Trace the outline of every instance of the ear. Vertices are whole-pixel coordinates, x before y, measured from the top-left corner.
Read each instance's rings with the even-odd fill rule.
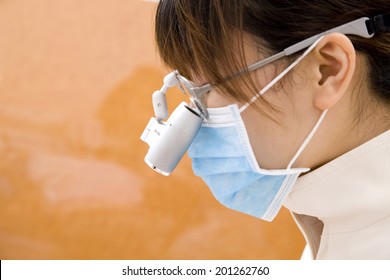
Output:
[[[347,91],[352,81],[353,75],[355,71],[356,61],[356,53],[353,45],[349,38],[342,34],[338,33],[332,33],[323,38],[312,52],[314,76],[315,87],[314,104],[318,109],[323,110],[333,107],[342,97]]]

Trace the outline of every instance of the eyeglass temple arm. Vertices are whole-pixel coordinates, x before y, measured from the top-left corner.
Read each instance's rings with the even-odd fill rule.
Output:
[[[279,53],[265,59],[249,66],[245,69],[243,69],[236,73],[234,76],[230,77],[231,78],[238,76],[244,73],[244,72],[248,72],[253,71],[264,66],[285,56],[285,55],[284,51]],[[204,85],[199,87],[193,88],[194,92],[199,96],[211,90],[212,90],[213,86],[212,84],[206,84]]]
[[[370,38],[373,37],[374,33],[369,33],[366,22],[370,20],[368,17],[364,17],[345,24],[335,28],[329,30],[317,35],[315,35],[288,48],[284,49],[286,56],[290,55],[303,49],[310,46],[313,43],[320,37],[327,34],[337,32],[347,35],[355,35],[366,38]]]
[[[287,48],[283,51],[272,56],[262,61],[253,64],[249,66],[247,70],[251,71],[255,70],[272,62],[285,56],[288,56],[304,49],[308,47],[316,41],[319,37],[332,33],[337,32],[348,35],[355,35],[366,38],[370,38],[375,34],[369,32],[366,22],[371,20],[367,17],[363,17],[356,20],[318,34],[311,37],[295,44]]]
[[[390,27],[388,26],[390,21],[390,14],[377,16],[372,19],[367,17],[363,17],[340,26],[334,28],[313,36],[295,44],[283,50],[283,51],[265,59],[250,65],[245,69],[243,69],[233,76],[236,76],[248,71],[254,71],[283,57],[291,55],[308,47],[316,41],[320,37],[328,34],[336,32],[341,33],[347,35],[356,35],[365,38],[369,38],[373,37],[376,31],[388,30]],[[194,89],[199,96],[206,92],[210,91],[214,85],[208,84],[204,85]],[[383,25],[375,28],[378,24],[378,22]]]

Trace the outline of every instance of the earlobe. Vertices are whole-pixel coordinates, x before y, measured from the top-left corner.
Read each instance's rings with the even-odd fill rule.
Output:
[[[313,51],[313,55],[315,59],[316,77],[316,93],[314,97],[314,105],[318,108],[322,110],[328,109],[337,104],[337,103],[347,91],[351,83],[355,71],[356,59],[356,53],[352,43],[345,35],[338,33],[333,33],[324,37],[318,45]]]

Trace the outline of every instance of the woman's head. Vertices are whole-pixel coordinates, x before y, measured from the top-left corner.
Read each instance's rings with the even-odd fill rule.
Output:
[[[214,84],[218,90],[207,98],[209,107],[225,105],[234,100],[238,103],[247,101],[269,82],[296,57],[282,59],[254,73],[249,73],[227,80],[225,79],[252,63],[276,53],[304,39],[362,17],[372,17],[390,12],[390,4],[389,0],[373,1],[335,1],[298,1],[246,0],[242,1],[218,0],[201,1],[181,0],[162,0],[159,5],[156,18],[156,40],[161,57],[168,66],[179,71],[183,75],[201,84],[206,82]],[[331,109],[321,130],[317,133],[324,143],[316,146],[310,145],[297,163],[306,167],[315,167],[351,149],[370,137],[356,137],[350,141],[345,141],[347,128],[352,126],[354,121],[350,112],[354,112],[354,118],[365,115],[367,104],[381,104],[382,108],[388,109],[390,101],[390,33],[379,33],[369,39],[338,34],[331,34],[325,37],[305,60],[289,76],[291,83],[283,83],[283,91],[274,89],[271,94],[266,94],[255,104],[269,116],[281,122],[284,126],[277,126],[253,110],[249,110],[243,116],[254,151],[261,166],[268,168],[284,168],[318,118],[322,110]],[[272,116],[273,111],[282,112],[283,115]],[[308,154],[316,155],[317,159],[313,160]],[[274,156],[281,151],[281,155]]]

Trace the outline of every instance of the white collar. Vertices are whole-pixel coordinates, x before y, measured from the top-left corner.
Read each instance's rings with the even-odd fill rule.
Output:
[[[356,229],[384,218],[390,215],[390,129],[382,134],[319,168],[299,178],[285,202],[286,207],[293,212],[317,217],[323,221],[333,224],[333,231],[340,232]]]

